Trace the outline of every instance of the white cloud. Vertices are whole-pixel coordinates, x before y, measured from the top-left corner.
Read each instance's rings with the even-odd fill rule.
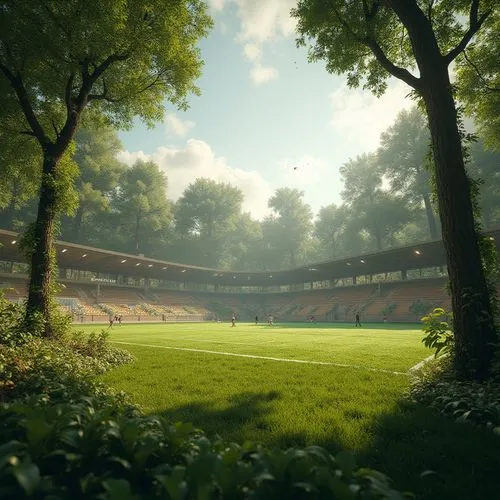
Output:
[[[244,54],[253,64],[250,73],[251,80],[258,85],[276,79],[279,74],[275,68],[262,65],[262,44],[271,42],[280,37],[288,37],[293,33],[297,22],[290,15],[290,9],[296,5],[296,0],[231,0],[237,5],[237,15],[240,20],[240,28],[236,38],[238,42],[244,44],[243,50]]]
[[[296,20],[290,16],[290,9],[297,4],[297,0],[234,0],[238,7],[238,16],[241,21],[241,28],[237,38],[241,41],[246,41],[250,40],[255,42],[262,43],[277,37],[282,36],[286,37],[292,34],[296,26]]]
[[[330,94],[330,98],[333,109],[331,124],[335,131],[339,132],[350,141],[356,142],[363,151],[372,150],[378,147],[381,133],[391,125],[399,112],[403,109],[411,108],[415,103],[407,96],[411,89],[401,81],[392,81],[384,95],[378,98],[368,91],[360,89],[349,89],[347,85],[340,87]]]
[[[259,62],[251,69],[250,73],[251,79],[255,85],[258,85],[277,79],[278,75],[278,71],[272,67],[264,67]]]
[[[175,135],[180,137],[184,137],[189,131],[191,129],[196,125],[195,122],[188,120],[183,120],[175,115],[176,114],[171,114],[166,117],[164,122],[167,128],[167,132]]]
[[[247,58],[252,61],[260,60],[261,52],[260,46],[254,43],[247,43],[244,47],[244,53]]]
[[[225,2],[224,0],[209,0],[208,3],[211,8],[216,11],[220,11],[224,8]]]
[[[201,140],[189,139],[184,148],[164,147],[158,147],[153,154],[148,155],[141,151],[134,152],[124,151],[118,154],[118,159],[130,165],[137,159],[155,161],[168,177],[168,197],[175,201],[180,197],[187,186],[197,178],[202,177],[211,179],[220,182],[228,183],[239,188],[244,194],[243,210],[251,213],[254,218],[260,219],[269,213],[267,202],[271,194],[271,188],[258,171],[248,171],[230,166],[224,157],[216,156],[210,145]]]

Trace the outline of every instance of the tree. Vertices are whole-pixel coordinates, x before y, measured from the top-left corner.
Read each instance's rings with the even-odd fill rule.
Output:
[[[128,242],[127,250],[136,253],[144,253],[155,247],[155,236],[158,236],[160,230],[168,226],[171,219],[170,203],[167,199],[167,180],[165,175],[154,162],[145,162],[138,159],[132,167],[124,171],[120,179],[118,191],[112,205],[112,209],[118,216],[116,220],[119,234]]]
[[[414,107],[411,111],[404,110],[399,113],[394,124],[381,134],[381,146],[378,151],[379,161],[383,168],[384,174],[389,178],[392,190],[403,195],[413,206],[419,207],[423,202],[427,218],[429,233],[432,240],[437,240],[439,236],[431,200],[431,187],[429,158],[430,135],[426,120],[418,108]]]
[[[332,204],[321,208],[314,226],[314,233],[321,243],[325,251],[325,258],[333,259],[338,258],[341,249],[342,239],[348,219],[348,212],[347,207]]]
[[[199,259],[197,264],[215,267],[221,262],[223,254],[227,252],[228,239],[232,232],[236,229],[238,221],[241,216],[241,208],[243,200],[243,194],[238,188],[225,183],[218,183],[209,179],[199,178],[186,188],[183,194],[177,202],[175,212],[175,222],[178,233],[188,238],[197,246]]]
[[[382,189],[382,169],[378,162],[378,157],[373,154],[363,154],[354,160],[350,160],[339,169],[344,185],[342,196],[351,212],[351,223],[360,231],[364,229],[369,233],[375,243],[376,249],[380,251],[389,243],[393,234],[409,221],[409,211],[404,200],[389,193]]]
[[[95,219],[102,212],[109,213],[109,204],[111,197],[117,186],[118,182],[126,167],[116,159],[116,154],[123,148],[113,128],[107,127],[90,127],[79,129],[75,135],[75,151],[74,160],[78,166],[80,174],[76,182],[79,202],[74,219],[65,219],[62,232],[64,239],[78,243],[86,240],[82,236],[82,228],[88,232],[91,219]]]
[[[474,42],[470,44],[457,61],[457,72],[458,78],[457,82],[459,99],[465,104],[465,111],[474,118],[480,135],[489,149],[500,151],[500,61],[498,56],[500,52],[500,13],[497,7],[485,21],[483,27],[478,34]]]
[[[268,221],[268,228],[267,232],[272,247],[280,250],[281,260],[283,262],[283,255],[287,255],[288,263],[292,267],[296,265],[300,253],[304,248],[313,228],[312,221],[312,212],[310,206],[303,201],[303,192],[296,189],[285,187],[276,190],[273,196],[269,199],[268,204],[269,208],[273,209],[274,214]]]
[[[426,111],[431,135],[436,189],[444,245],[447,258],[454,320],[455,344],[455,369],[459,376],[471,379],[485,379],[490,375],[497,337],[490,294],[480,252],[480,235],[476,229],[470,183],[465,167],[456,107],[448,67],[463,51],[495,10],[496,0],[357,0],[353,1],[339,0],[300,0],[291,14],[298,19],[298,45],[305,45],[311,41],[310,60],[326,60],[327,70],[336,73],[347,73],[348,84],[353,87],[362,84],[379,96],[387,88],[387,76],[391,75],[407,83],[423,101]],[[469,18],[462,22],[464,12]],[[412,73],[417,67],[419,76]]]
[[[62,209],[59,197],[63,189],[70,190],[73,184],[61,161],[67,153],[85,109],[89,107],[115,125],[128,126],[135,115],[150,123],[162,118],[164,98],[182,108],[187,106],[186,95],[199,92],[193,82],[200,74],[202,62],[196,45],[200,37],[205,36],[211,24],[204,3],[199,0],[179,0],[172,2],[157,0],[137,0],[133,2],[114,0],[69,0],[62,2],[51,0],[5,0],[0,11],[0,77],[10,88],[12,97],[25,118],[17,127],[17,132],[33,137],[42,152],[42,177],[37,218],[31,234],[32,246],[30,258],[31,272],[25,320],[28,326],[35,312],[41,313],[44,320],[43,334],[51,335],[50,312],[54,228]]]
[[[469,168],[473,178],[481,180],[479,201],[481,208],[481,212],[484,225],[487,228],[494,226],[500,222],[500,152],[489,151],[485,149],[483,142],[475,142],[471,148],[471,162]]]

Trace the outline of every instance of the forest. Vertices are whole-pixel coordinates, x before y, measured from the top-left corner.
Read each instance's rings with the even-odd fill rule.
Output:
[[[430,134],[424,114],[415,107],[400,112],[393,124],[381,135],[379,149],[353,158],[341,166],[340,173],[343,184],[342,203],[325,206],[315,215],[303,198],[303,191],[286,187],[278,189],[268,201],[271,214],[262,220],[256,220],[242,210],[243,194],[237,187],[203,178],[194,180],[175,203],[169,199],[168,174],[152,162],[137,161],[131,168],[116,159],[122,147],[114,128],[98,126],[91,121],[76,133],[72,162],[79,173],[73,195],[79,199],[73,214],[62,216],[60,238],[66,241],[194,265],[251,271],[274,270],[425,241],[440,239],[440,224],[432,187],[430,145]],[[0,200],[0,227],[21,231],[36,218],[41,169],[37,150],[29,148],[29,143],[13,144],[10,136],[10,147],[2,148],[4,168],[17,171],[15,175],[1,177],[0,188],[4,194]],[[474,138],[468,149],[468,172],[473,179],[480,179],[480,201],[483,228],[492,228],[500,222],[500,153],[484,148],[482,138]],[[30,168],[16,169],[21,161]]]

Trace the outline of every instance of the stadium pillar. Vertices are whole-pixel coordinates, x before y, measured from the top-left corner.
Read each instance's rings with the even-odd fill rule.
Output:
[[[352,279],[353,281],[353,285],[356,285],[357,283],[357,277],[355,276],[354,275]]]
[[[148,292],[149,294],[150,282],[149,278],[146,278],[144,284],[144,291],[147,296]]]
[[[407,280],[407,270],[405,269],[403,270],[401,270],[401,279],[403,280]]]

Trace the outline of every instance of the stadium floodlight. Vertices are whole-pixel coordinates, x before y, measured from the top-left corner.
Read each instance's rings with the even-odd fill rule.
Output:
[[[365,260],[361,259],[360,262],[364,264],[365,264]]]
[[[67,252],[67,249],[65,248],[61,250],[61,253],[63,253]]]
[[[271,275],[269,275],[270,280],[273,276]]]
[[[16,244],[17,240],[13,240],[12,239],[11,244],[15,245],[13,244]]]
[[[180,271],[182,272],[180,273],[184,273],[188,270],[184,269]]]
[[[85,254],[82,255],[82,258],[88,257],[87,256],[86,252]]]
[[[421,252],[419,250],[415,250],[414,253],[417,255],[421,255]]]
[[[491,237],[490,235],[489,240],[494,241],[495,239],[492,235]]]
[[[165,266],[161,269],[164,270],[168,269],[168,266]]]
[[[135,263],[136,267],[141,265],[141,263],[136,263],[136,265]]]
[[[346,263],[347,266],[351,266],[351,263],[349,262]]]
[[[128,259],[125,259],[121,260],[121,262],[122,264],[128,261],[126,260]]]
[[[153,267],[153,264],[149,264],[148,267],[151,268]]]
[[[315,268],[308,268],[309,271],[317,271],[317,269]]]

